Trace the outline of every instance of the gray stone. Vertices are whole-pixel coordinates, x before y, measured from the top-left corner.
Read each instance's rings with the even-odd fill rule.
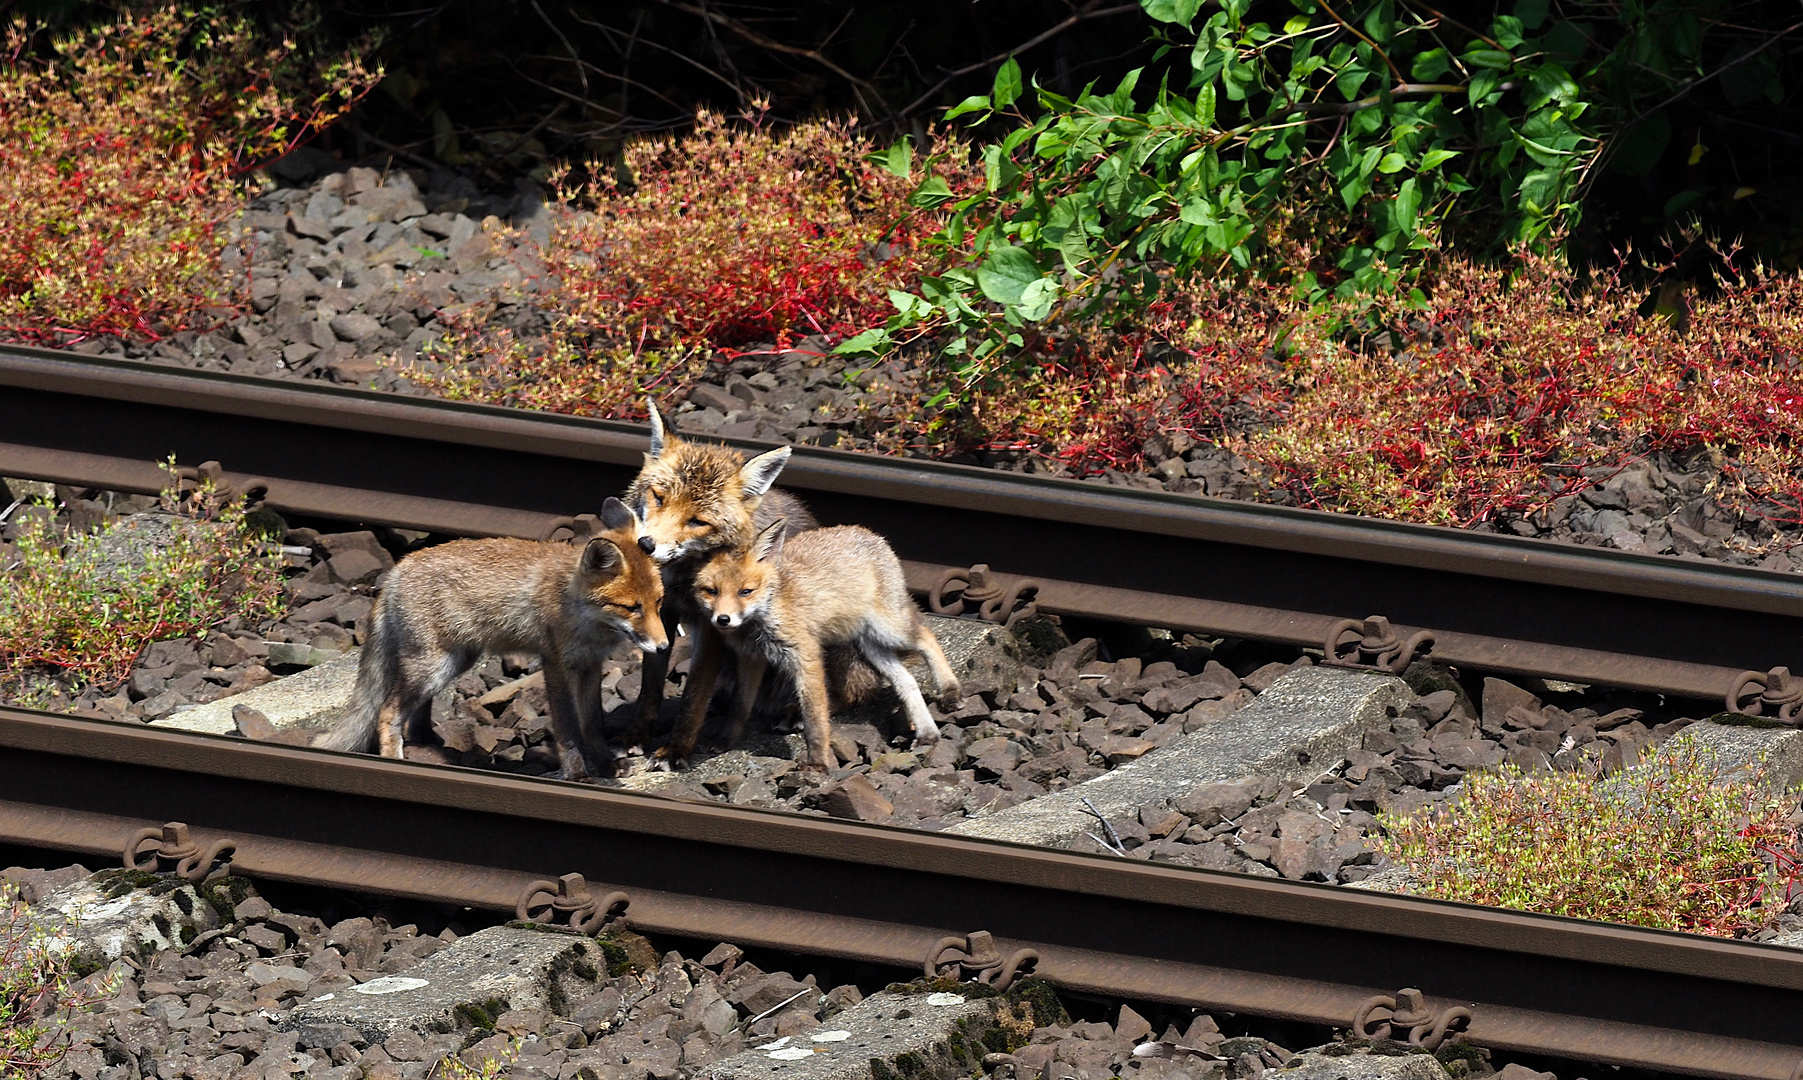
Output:
[[[314,997],[297,1005],[279,1025],[280,1030],[297,1032],[302,1045],[337,1045],[320,1041],[353,1030],[366,1044],[379,1044],[398,1031],[409,1029],[423,1035],[450,1033],[470,1029],[469,1010],[539,1010],[561,1016],[595,994],[606,963],[599,944],[576,934],[502,926],[488,928],[463,938],[403,972]]]
[[[235,734],[238,730],[232,714],[236,707],[245,706],[260,712],[277,729],[297,728],[323,731],[332,725],[349,700],[355,681],[359,653],[355,651],[306,670],[213,702],[172,714],[155,726],[215,734]],[[271,659],[274,663],[275,644],[271,645]]]
[[[1423,1051],[1396,1056],[1373,1054],[1364,1050],[1348,1052],[1342,1046],[1330,1045],[1304,1051],[1293,1056],[1276,1075],[1288,1080],[1446,1080],[1447,1073],[1430,1053]]]
[[[937,995],[883,991],[836,1015],[814,1030],[779,1040],[760,1040],[757,1046],[705,1066],[694,1074],[696,1080],[864,1080],[882,1076],[905,1075],[915,1080],[971,1076],[980,1063],[954,1049],[953,1036],[960,1036],[959,1044],[982,1052],[981,1034],[993,1023],[993,999],[967,1000],[955,994],[956,1003],[934,1004],[946,999]],[[906,1055],[910,1059],[901,1066],[896,1063]]]
[[[1689,725],[1670,740],[1669,748],[1675,750],[1685,746],[1693,746],[1709,752],[1727,777],[1747,778],[1763,763],[1764,782],[1778,790],[1787,791],[1803,786],[1803,729],[1787,726],[1767,728],[1754,719],[1748,725],[1702,721]]]
[[[995,813],[958,823],[948,833],[1062,848],[1096,824],[1080,800],[1085,798],[1110,819],[1132,816],[1141,806],[1178,799],[1199,785],[1254,775],[1266,776],[1295,787],[1337,767],[1349,750],[1359,747],[1367,733],[1388,730],[1392,718],[1414,698],[1402,679],[1360,671],[1308,667],[1287,673],[1227,723],[1211,725],[1181,737],[1107,773],[1063,791],[1051,793]]]
[[[154,953],[190,942],[199,934],[219,926],[219,914],[188,884],[170,887],[165,881],[157,894],[133,887],[127,870],[111,870],[94,875],[44,899],[34,913],[34,924],[48,935],[46,947],[86,963],[100,965],[124,958],[138,961]]]

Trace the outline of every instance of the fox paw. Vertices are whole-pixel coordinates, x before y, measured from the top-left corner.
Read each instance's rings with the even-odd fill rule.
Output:
[[[949,712],[955,711],[961,706],[964,696],[960,685],[954,684],[942,689],[939,695],[937,703],[942,711]]]
[[[649,762],[650,768],[654,771],[674,772],[687,770],[689,766],[689,752],[676,752],[667,746],[656,751],[651,757]]]

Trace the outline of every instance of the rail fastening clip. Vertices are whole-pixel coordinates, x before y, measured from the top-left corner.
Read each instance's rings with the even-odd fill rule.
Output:
[[[922,969],[928,978],[948,977],[960,981],[974,981],[998,990],[1007,990],[1023,967],[1036,964],[1039,954],[1033,949],[1021,949],[1004,959],[997,948],[992,935],[986,931],[976,931],[966,937],[947,936],[941,939],[929,950]]]
[[[1327,633],[1324,644],[1324,663],[1344,667],[1373,669],[1401,675],[1416,657],[1430,650],[1435,640],[1431,631],[1419,631],[1404,641],[1399,638],[1387,617],[1373,614],[1363,620],[1345,619],[1334,623]],[[1348,641],[1347,634],[1356,635]]]
[[[1456,1028],[1461,1029],[1468,1025],[1473,1014],[1471,1009],[1460,1006],[1449,1007],[1436,1014],[1427,1009],[1420,989],[1406,988],[1397,992],[1395,996],[1377,995],[1365,1000],[1354,1013],[1350,1030],[1355,1037],[1375,1040],[1392,1039],[1432,1051],[1437,1049]]]
[[[628,895],[619,890],[596,900],[582,874],[570,873],[561,876],[557,881],[536,880],[526,886],[516,904],[516,916],[520,921],[549,925],[566,925],[587,936],[596,936],[604,927],[623,917],[630,902]]]
[[[123,853],[123,866],[128,869],[151,873],[172,873],[194,884],[200,884],[212,877],[230,873],[230,858],[237,846],[234,840],[221,839],[203,849],[192,840],[188,824],[170,821],[159,828],[148,828],[137,831],[126,842]],[[146,842],[154,842],[155,847],[145,848]]]

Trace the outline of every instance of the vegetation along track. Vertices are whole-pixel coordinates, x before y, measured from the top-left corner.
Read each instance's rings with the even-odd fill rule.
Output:
[[[915,967],[946,934],[993,933],[1004,956],[1033,949],[1039,973],[1068,989],[1345,1026],[1372,996],[1420,987],[1431,1013],[1470,1008],[1469,1039],[1482,1045],[1710,1076],[1793,1077],[1803,1057],[1794,1018],[1803,1002],[1803,955],[1785,949],[763,812],[0,709],[0,841],[63,851],[116,855],[140,830],[183,819],[201,844],[232,839],[237,867],[251,875],[511,910],[527,882],[570,872],[629,897],[626,919],[638,929]],[[996,566],[1004,594],[1031,578],[1041,610],[1317,646],[1343,618],[1386,615],[1401,638],[1431,630],[1434,656],[1455,664],[1701,697],[1721,697],[1742,672],[1792,663],[1803,631],[1803,586],[1785,575],[1311,513],[800,448],[782,478],[828,521],[861,521],[889,535],[919,590],[979,561]],[[623,425],[12,349],[0,353],[0,474],[148,492],[164,484],[155,461],[222,462],[221,480],[283,511],[458,533],[539,535],[625,486],[647,446],[644,430]],[[983,911],[982,926],[950,925],[960,911]]]

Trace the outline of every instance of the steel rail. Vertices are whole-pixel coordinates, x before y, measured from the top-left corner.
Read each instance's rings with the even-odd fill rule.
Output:
[[[139,830],[182,819],[198,842],[232,839],[236,872],[267,879],[510,910],[529,881],[571,872],[631,898],[625,917],[634,929],[918,969],[942,936],[990,930],[1002,950],[1037,949],[1037,971],[1062,989],[1348,1027],[1362,1001],[1406,987],[1422,989],[1430,1009],[1471,1008],[1468,1038],[1481,1046],[1712,1077],[1790,1079],[1803,1058],[1803,954],[1787,949],[757,810],[508,776],[0,708],[0,842],[114,858]]]
[[[1037,579],[1041,610],[1317,646],[1336,620],[1385,614],[1402,634],[1431,629],[1439,659],[1480,669],[1719,700],[1741,672],[1803,664],[1803,577],[1746,568],[933,463],[798,447],[780,482],[805,496],[822,521],[864,523],[891,538],[917,591],[927,589],[948,570],[988,562],[1003,584]],[[363,391],[310,382],[282,382],[15,347],[0,348],[0,474],[133,491],[155,491],[165,479],[154,463],[174,455],[183,465],[218,460],[229,483],[260,485],[277,510],[463,534],[539,536],[556,519],[589,510],[624,488],[643,460],[648,435],[640,426]]]

